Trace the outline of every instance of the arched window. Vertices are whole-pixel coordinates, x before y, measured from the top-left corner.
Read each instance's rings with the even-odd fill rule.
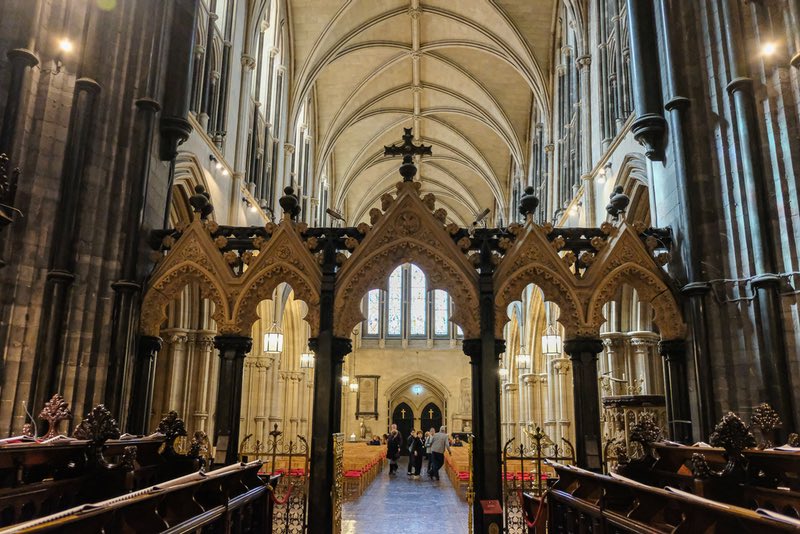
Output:
[[[447,339],[464,337],[461,329],[449,321],[452,311],[450,297],[446,291],[436,289],[428,292],[427,278],[420,268],[412,264],[405,264],[395,269],[390,276],[387,291],[375,289],[368,292],[364,299],[363,307],[366,318],[362,330],[362,336],[366,338],[405,339]]]

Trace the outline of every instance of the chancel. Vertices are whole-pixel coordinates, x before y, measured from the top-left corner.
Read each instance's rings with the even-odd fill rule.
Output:
[[[800,352],[798,346],[800,107],[800,2],[796,0],[169,0],[3,0],[0,7],[0,523],[1,532],[224,532],[338,534],[387,531],[464,533],[697,532],[800,532]]]

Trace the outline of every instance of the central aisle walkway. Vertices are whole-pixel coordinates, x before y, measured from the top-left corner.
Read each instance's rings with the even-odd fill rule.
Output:
[[[419,480],[412,479],[406,475],[406,463],[400,459],[400,468],[397,475],[390,477],[388,473],[388,465],[359,499],[344,503],[343,509],[342,534],[392,533],[413,534],[466,534],[468,530],[468,507],[465,501],[459,498],[443,468],[440,472],[441,481],[432,481],[423,475]]]

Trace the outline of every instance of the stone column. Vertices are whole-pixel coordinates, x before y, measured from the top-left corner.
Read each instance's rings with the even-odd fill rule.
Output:
[[[506,439],[516,438],[519,441],[517,426],[516,422],[518,421],[518,385],[515,383],[504,383],[505,396],[507,400],[507,408],[508,410],[506,420]]]
[[[11,160],[13,155],[14,142],[20,106],[24,95],[23,87],[26,69],[35,67],[39,62],[37,56],[30,50],[20,48],[9,50],[6,54],[10,63],[11,69],[9,88],[2,124],[0,128],[0,154],[6,154]]]
[[[666,130],[666,122],[662,114],[658,53],[653,5],[652,0],[627,0],[630,44],[630,68],[632,79],[632,92],[636,117],[631,129],[636,140],[644,146],[646,156],[650,159],[662,159],[663,137]]]
[[[692,442],[692,424],[690,418],[690,410],[688,400],[688,387],[686,377],[686,342],[682,340],[662,340],[659,344],[659,350],[665,361],[665,391],[668,425],[671,439],[678,442],[687,444]]]
[[[76,81],[71,110],[61,178],[59,201],[54,214],[54,232],[51,239],[51,253],[42,302],[41,328],[37,342],[34,360],[30,406],[43,406],[53,393],[59,390],[64,380],[65,371],[62,367],[64,330],[69,304],[69,292],[75,277],[75,246],[77,242],[78,218],[83,180],[87,165],[87,155],[94,118],[94,106],[100,92],[100,85],[92,79],[82,77]]]
[[[626,355],[625,351],[626,339],[623,333],[617,332],[611,332],[599,334],[605,349],[604,357],[600,367],[600,377],[603,383],[603,388],[602,395],[606,396],[623,395],[627,393],[622,383],[616,380],[632,380],[626,368]]]
[[[163,345],[162,338],[155,336],[141,335],[138,342],[138,349],[134,367],[131,405],[128,426],[128,433],[145,435],[149,434],[148,426],[152,409],[153,391],[155,381],[156,361],[157,355]]]
[[[629,333],[632,352],[632,375],[630,379],[634,389],[634,394],[651,395],[663,394],[663,366],[660,360],[655,356],[654,351],[659,339],[658,335],[653,332],[641,331]]]
[[[220,362],[215,419],[214,444],[216,449],[215,458],[218,463],[232,464],[238,461],[238,453],[242,390],[243,369],[244,359],[252,347],[252,341],[250,337],[236,335],[219,335],[214,338],[214,345],[219,351]]]
[[[195,429],[208,432],[208,420],[210,412],[209,405],[211,379],[213,371],[213,338],[211,332],[197,332],[194,337],[195,343],[195,349],[198,356],[197,358],[199,362],[197,374],[197,393],[195,399],[195,409],[192,415],[195,425]]]
[[[597,338],[575,338],[565,341],[563,350],[569,355],[573,368],[573,391],[574,417],[576,437],[576,460],[579,467],[595,471],[601,470],[601,451],[600,415],[597,364],[597,354],[603,350],[603,342]]]
[[[551,437],[555,443],[561,443],[561,438],[569,438],[569,426],[571,418],[571,413],[569,399],[571,398],[569,381],[567,376],[571,370],[571,364],[569,358],[559,357],[552,359],[552,377],[554,385],[550,392],[551,406],[551,415],[553,423],[553,433]]]

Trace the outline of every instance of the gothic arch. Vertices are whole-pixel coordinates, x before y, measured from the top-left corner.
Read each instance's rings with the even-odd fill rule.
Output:
[[[655,313],[655,323],[659,328],[662,339],[683,339],[686,329],[680,309],[664,272],[656,263],[637,230],[623,222],[614,232],[606,246],[598,252],[594,265],[590,267],[581,282],[581,289],[587,300],[586,315],[587,325],[597,332],[605,320],[602,311],[603,305],[613,298],[619,288],[626,284],[634,288],[637,292],[641,301],[650,303]]]
[[[560,307],[559,321],[565,329],[567,337],[585,335],[583,307],[575,286],[575,278],[546,236],[546,229],[531,222],[520,230],[515,243],[501,262],[495,275],[495,335],[502,338],[504,324],[510,320],[506,311],[509,303],[520,299],[524,288],[530,284],[538,286],[544,295],[545,300],[555,303]]]
[[[442,225],[446,215],[441,208],[432,213],[435,207],[435,197],[428,193],[423,200],[419,197],[420,184],[416,182],[400,182],[397,186],[397,198],[387,195],[382,198],[384,212],[375,208],[371,213],[374,225],[343,265],[338,276],[334,303],[335,311],[334,334],[341,337],[349,337],[351,331],[364,318],[361,311],[361,298],[371,289],[386,288],[389,276],[396,267],[405,263],[414,263],[425,271],[431,289],[444,289],[450,294],[454,307],[451,319],[463,329],[466,338],[480,337],[478,313],[477,274],[466,256]]]
[[[317,334],[319,327],[319,288],[321,284],[321,272],[319,266],[304,245],[290,220],[285,217],[270,239],[266,241],[244,275],[241,288],[236,299],[233,314],[235,324],[244,332],[248,332],[258,318],[257,310],[259,302],[266,299],[271,299],[274,291],[281,283],[286,283],[293,289],[296,299],[304,301],[307,305],[308,309],[305,319],[311,327],[312,336]]]
[[[158,336],[162,323],[167,319],[165,312],[167,304],[177,297],[185,286],[193,282],[199,286],[202,296],[214,302],[215,308],[212,317],[216,322],[221,333],[232,333],[230,307],[226,285],[225,276],[231,276],[230,269],[224,262],[219,254],[215,256],[207,254],[209,246],[214,247],[202,221],[198,219],[184,231],[173,249],[157,265],[144,296],[141,308],[140,331],[146,335]]]

